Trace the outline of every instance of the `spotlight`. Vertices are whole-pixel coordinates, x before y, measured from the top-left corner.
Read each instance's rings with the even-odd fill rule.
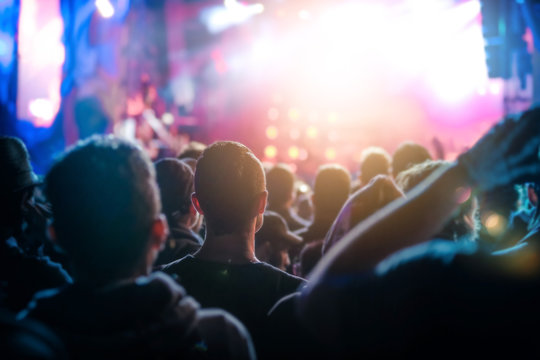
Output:
[[[328,160],[334,160],[336,158],[337,154],[335,149],[331,147],[330,147],[325,150],[325,156],[327,159]]]
[[[309,126],[306,131],[306,134],[307,138],[312,139],[313,139],[317,138],[318,134],[318,129],[314,126]]]
[[[110,18],[114,15],[115,11],[113,6],[109,0],[96,0],[95,3],[97,9],[103,18]]]
[[[291,121],[295,121],[299,119],[300,117],[300,112],[298,108],[292,107],[291,109],[290,107],[288,114],[289,118]]]
[[[291,146],[288,150],[288,154],[291,159],[297,159],[299,156],[300,152],[299,148],[295,146]]]
[[[265,150],[264,148],[264,153],[267,158],[271,159],[276,157],[277,155],[277,148],[274,146],[272,145],[268,145],[270,146],[266,146]]]
[[[266,130],[266,136],[270,139],[272,140],[277,138],[278,136],[278,129],[274,126],[268,126]]]

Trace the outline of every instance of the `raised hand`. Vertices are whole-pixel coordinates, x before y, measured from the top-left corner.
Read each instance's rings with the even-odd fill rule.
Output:
[[[496,125],[475,144],[472,149],[460,156],[458,160],[466,169],[473,185],[482,190],[489,190],[498,186],[529,181],[534,181],[538,182],[540,173],[540,160],[539,156],[540,140],[540,108],[534,108],[525,112],[518,117],[508,117]]]

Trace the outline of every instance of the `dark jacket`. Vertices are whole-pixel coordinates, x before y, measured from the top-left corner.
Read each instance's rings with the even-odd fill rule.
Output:
[[[64,342],[71,356],[76,359],[105,358],[136,358],[140,359],[157,358],[253,358],[254,354],[249,334],[239,322],[228,314],[220,310],[202,311],[193,299],[185,294],[184,290],[169,277],[162,273],[156,273],[146,277],[141,277],[134,281],[126,280],[98,289],[90,289],[77,284],[58,290],[51,290],[38,294],[27,310],[19,314],[19,318],[29,317],[41,321],[57,332]]]

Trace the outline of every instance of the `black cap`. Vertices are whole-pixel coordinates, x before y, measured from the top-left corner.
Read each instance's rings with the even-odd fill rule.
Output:
[[[33,171],[30,161],[29,155],[25,145],[19,138],[3,136],[0,139],[0,174],[0,192],[15,192],[41,183],[39,179]]]

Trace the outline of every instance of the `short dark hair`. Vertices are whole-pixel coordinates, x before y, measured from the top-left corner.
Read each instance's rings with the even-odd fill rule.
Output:
[[[174,223],[173,219],[177,214],[181,216],[189,214],[191,203],[191,195],[194,191],[194,174],[190,166],[184,162],[174,158],[165,158],[155,163],[156,175],[161,197],[163,212],[165,214],[170,225]]]
[[[316,212],[321,213],[332,214],[336,216],[347,199],[350,193],[351,180],[349,172],[342,166],[335,164],[328,164],[320,167],[317,173],[314,186],[313,200],[316,207]]]
[[[414,165],[422,163],[427,160],[433,160],[427,149],[423,146],[413,142],[408,141],[399,145],[393,155],[392,160],[392,172],[395,179],[399,173],[405,170]]]
[[[362,184],[364,185],[368,184],[371,179],[378,175],[388,175],[390,172],[390,165],[391,159],[389,154],[383,148],[377,147],[369,147],[362,152],[362,156],[360,168],[361,175],[360,173]]]
[[[287,165],[283,164],[277,164],[270,168],[266,174],[269,206],[280,206],[285,204],[291,197],[293,192],[295,180],[295,176]]]
[[[89,279],[112,278],[131,275],[143,261],[147,251],[153,222],[160,212],[161,206],[153,167],[149,159],[138,146],[111,136],[95,136],[79,143],[52,167],[46,178],[46,194],[51,204],[57,240],[69,255],[78,274],[85,276]]]
[[[237,142],[229,141],[219,141],[207,147],[197,162],[195,174],[195,192],[200,205],[204,213],[208,228],[217,235],[231,233],[241,229],[255,213],[256,199],[266,188],[264,171],[261,163],[249,148]]]

